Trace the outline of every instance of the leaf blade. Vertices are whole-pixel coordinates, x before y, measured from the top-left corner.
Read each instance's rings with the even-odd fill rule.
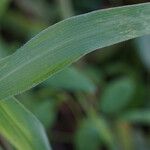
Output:
[[[50,150],[50,148],[43,128],[39,121],[27,110],[14,98],[8,98],[10,99],[0,101],[0,130],[1,134],[5,137],[18,149],[27,150],[25,149],[32,150],[36,149],[38,150],[42,150],[40,149],[46,150]]]
[[[55,73],[74,62],[86,54],[91,52],[96,49],[104,47],[137,37],[150,33],[150,3],[141,4],[132,6],[128,6],[116,8],[97,11],[90,13],[71,18],[56,24],[43,31],[18,50],[17,52],[12,55],[8,65],[0,71],[0,98],[4,98],[9,96],[18,94],[35,86],[43,81]]]

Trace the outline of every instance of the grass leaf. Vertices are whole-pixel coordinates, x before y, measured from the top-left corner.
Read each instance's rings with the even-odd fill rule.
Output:
[[[46,79],[50,76],[64,68],[77,60],[86,54],[91,52],[94,50],[114,44],[150,33],[150,3],[146,3],[135,5],[115,8],[97,11],[71,18],[56,24],[50,27],[43,31],[32,39],[11,56],[8,64],[0,70],[0,99],[10,96],[18,94],[31,88],[35,86]]]
[[[0,133],[10,141],[17,149],[22,150],[50,150],[50,149],[43,127],[37,119],[27,110],[14,98],[8,98],[10,99],[2,100],[1,99],[0,106]]]

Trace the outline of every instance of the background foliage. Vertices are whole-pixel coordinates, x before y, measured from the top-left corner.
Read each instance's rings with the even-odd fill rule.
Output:
[[[27,107],[43,124],[46,130],[53,149],[56,150],[70,150],[74,149],[81,150],[115,149],[130,150],[148,150],[150,146],[150,100],[149,96],[150,60],[150,36],[147,36],[121,43],[92,53],[88,55],[78,62],[69,68],[59,73],[33,89],[17,96],[21,103]],[[111,7],[129,4],[147,2],[143,0],[71,0],[0,0],[0,58],[2,58],[13,53],[18,48],[36,34],[47,27],[59,21],[74,15],[85,13],[94,10]],[[0,137],[1,150],[12,150],[13,146],[5,139]]]

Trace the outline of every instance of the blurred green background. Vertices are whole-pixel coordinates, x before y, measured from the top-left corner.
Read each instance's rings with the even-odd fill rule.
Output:
[[[47,132],[53,150],[150,150],[150,35],[136,39],[132,40],[96,51],[88,55],[70,67],[59,73],[54,76],[35,88],[16,97],[31,111],[34,113],[43,124]],[[95,10],[112,7],[145,2],[144,0],[0,0],[0,58],[10,55],[18,48],[35,35],[47,27],[68,17],[81,14]],[[12,146],[2,137],[0,137],[0,144],[3,150],[11,150]]]

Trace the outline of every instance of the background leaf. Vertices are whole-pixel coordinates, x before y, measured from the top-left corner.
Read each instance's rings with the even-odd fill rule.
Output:
[[[5,12],[11,0],[0,0],[0,20],[1,18]]]
[[[119,79],[115,81],[114,81],[107,86],[104,91],[101,98],[100,105],[100,110],[101,110],[105,113],[118,113],[124,109],[129,103],[131,101],[135,91],[135,85],[133,80],[131,79],[125,78],[121,78],[123,79]]]
[[[147,36],[141,37],[136,40],[136,43],[138,48],[137,48],[139,53],[139,57],[140,56],[142,61],[149,70],[150,70],[150,47],[149,40],[150,42],[150,37],[148,34]]]
[[[101,142],[98,132],[98,130],[93,122],[90,119],[88,120],[89,119],[85,120],[82,123],[81,121],[80,127],[78,127],[75,137],[76,149],[79,150],[97,150],[100,146]]]
[[[99,149],[101,145],[105,143],[109,149],[113,150],[114,148],[113,137],[110,129],[108,124],[102,117],[98,117],[94,115],[92,118],[88,118],[84,120],[83,120],[78,129],[75,136],[76,149],[81,150],[86,150],[84,149],[91,150],[95,150]]]
[[[150,126],[150,111],[145,109],[146,110],[135,110],[129,111],[121,115],[120,118],[121,119],[130,123],[140,123],[145,124]]]
[[[85,76],[82,72],[78,70],[73,67],[69,68],[68,68],[62,71],[49,79],[45,82],[44,81],[43,85],[49,86],[53,88],[61,89],[65,89],[69,91],[81,91],[93,93],[96,89],[95,85],[92,82],[89,78]]]

